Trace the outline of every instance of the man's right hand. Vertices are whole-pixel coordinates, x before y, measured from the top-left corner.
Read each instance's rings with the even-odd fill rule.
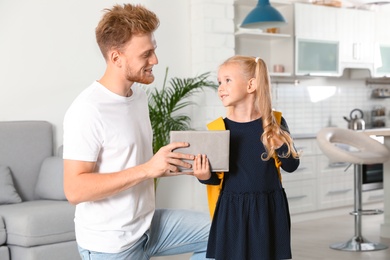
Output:
[[[172,176],[186,174],[192,174],[192,172],[180,172],[178,166],[189,169],[193,168],[191,164],[184,161],[185,160],[194,160],[195,156],[191,154],[186,154],[175,152],[173,151],[179,148],[184,148],[189,146],[189,144],[185,142],[174,142],[160,148],[156,154],[146,163],[144,165],[144,169],[147,173],[149,178],[156,178],[166,176]]]

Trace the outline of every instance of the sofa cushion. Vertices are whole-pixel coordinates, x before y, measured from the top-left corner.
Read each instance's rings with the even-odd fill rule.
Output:
[[[14,184],[11,173],[10,168],[6,166],[0,165],[0,205],[2,204],[6,204],[19,203],[22,201],[14,186]]]
[[[4,223],[2,218],[0,215],[0,246],[4,244],[5,244],[6,240],[6,232]]]
[[[53,126],[51,123],[43,121],[0,121],[0,165],[6,165],[11,169],[15,187],[23,201],[34,200],[35,198],[35,189],[41,165],[44,159],[53,155]]]
[[[9,250],[7,246],[0,246],[0,260],[9,260],[10,258],[9,254]]]
[[[54,157],[49,157],[44,160],[41,167],[36,186],[35,193],[36,197],[40,199],[61,200],[66,200],[63,187],[63,159],[59,157],[53,156]]]
[[[26,247],[57,243],[67,241],[75,240],[74,221],[75,207],[66,201],[42,200],[35,201],[28,201],[17,204],[0,205],[0,211],[5,224],[7,235],[7,244],[12,245],[16,245]]]

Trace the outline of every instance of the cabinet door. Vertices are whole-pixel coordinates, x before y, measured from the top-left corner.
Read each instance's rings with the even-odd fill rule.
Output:
[[[337,30],[337,8],[316,5],[299,3],[295,3],[295,34],[297,37],[314,39],[325,40],[331,40],[335,41],[338,39]]]
[[[389,12],[378,10],[375,14],[375,44],[374,55],[374,77],[390,77],[390,35],[388,26],[389,18]]]
[[[309,39],[297,38],[296,41],[295,71],[296,75],[308,75],[331,76],[339,76],[341,75],[339,67],[339,43],[335,41],[317,40]]]
[[[361,10],[340,8],[338,14],[339,30],[338,30],[340,41],[340,61],[344,63],[363,63],[374,64],[374,52],[375,20],[374,12]]]
[[[348,163],[330,164],[328,158],[324,155],[319,157],[319,175],[317,180],[318,182],[318,209],[324,209],[345,206],[349,205],[353,205],[354,193],[353,165],[347,169]]]
[[[377,77],[390,77],[390,44],[388,45],[380,45],[379,48],[379,58],[377,62],[376,63],[375,73],[374,76]]]

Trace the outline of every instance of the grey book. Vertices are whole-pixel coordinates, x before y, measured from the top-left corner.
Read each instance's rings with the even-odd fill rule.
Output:
[[[175,152],[197,155],[200,154],[206,154],[209,160],[210,164],[211,171],[216,172],[225,172],[229,171],[229,156],[230,134],[230,130],[221,130],[217,131],[170,131],[170,142],[187,142],[191,145],[188,147],[176,149]],[[180,171],[192,171],[191,169],[185,169],[181,168]],[[194,162],[186,159],[186,161],[192,164]]]

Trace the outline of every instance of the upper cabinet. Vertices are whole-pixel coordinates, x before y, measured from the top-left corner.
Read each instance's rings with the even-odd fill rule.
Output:
[[[374,41],[375,33],[375,12],[362,10],[340,8],[336,9],[337,13],[338,29],[338,37],[340,41],[340,60],[342,68],[364,68],[369,69],[373,74],[374,63],[375,39]]]
[[[318,5],[306,4],[300,3],[296,3],[294,8],[295,16],[295,36],[301,38],[313,39],[318,40],[329,40],[334,41],[338,40],[337,27],[338,29],[337,18],[337,13],[335,8],[331,8]]]
[[[337,31],[337,12],[335,12],[335,8],[323,8],[323,6],[296,3],[294,7],[295,19],[295,74],[298,75],[321,76],[340,76],[342,73],[340,69],[339,46]]]
[[[376,13],[375,35],[374,58],[374,77],[390,77],[390,35],[387,24],[388,24],[390,18],[390,14],[387,12],[380,12],[380,11]]]
[[[271,1],[272,5],[278,9],[286,19],[288,24],[279,28],[279,33],[271,34],[257,30],[240,29],[239,24],[254,7],[257,1],[235,1],[235,20],[237,28],[236,35],[236,54],[259,56],[264,59],[270,68],[271,76],[311,75],[316,76],[341,76],[346,68],[368,69],[373,77],[390,76],[390,35],[387,31],[386,25],[388,24],[390,14],[377,15],[379,12],[364,10],[331,7],[304,3],[275,3]],[[285,73],[273,73],[273,65],[283,65]]]

